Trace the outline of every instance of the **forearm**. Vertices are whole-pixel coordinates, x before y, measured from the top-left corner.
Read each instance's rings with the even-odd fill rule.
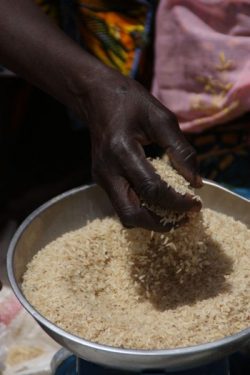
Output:
[[[101,75],[106,68],[98,61],[82,49],[73,41],[42,12],[33,0],[0,0],[0,63],[4,65],[54,97],[61,102],[70,107],[80,115],[84,112],[84,108],[79,109],[77,102],[77,95],[78,85],[77,81],[81,78],[81,98],[85,94],[84,89],[87,97],[89,88],[93,86],[93,80],[96,76]]]
[[[0,0],[0,62],[56,98],[76,112],[81,118],[86,117],[90,129],[92,148],[92,168],[95,179],[107,192],[115,208],[123,223],[128,226],[139,226],[152,230],[166,230],[159,218],[140,205],[140,199],[152,206],[176,212],[185,212],[191,209],[200,209],[200,203],[188,196],[175,193],[156,173],[153,167],[146,160],[142,145],[156,143],[167,151],[173,166],[194,186],[200,186],[201,182],[196,172],[196,160],[194,151],[181,134],[176,118],[172,113],[154,98],[138,83],[105,66],[78,46],[48,19],[31,0]]]

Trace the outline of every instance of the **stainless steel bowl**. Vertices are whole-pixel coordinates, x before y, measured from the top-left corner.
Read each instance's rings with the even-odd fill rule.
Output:
[[[16,296],[25,308],[51,337],[60,344],[81,358],[102,365],[134,371],[156,369],[164,369],[170,371],[187,369],[214,361],[242,348],[250,343],[250,327],[232,336],[210,343],[200,345],[169,350],[129,350],[102,345],[82,339],[66,332],[49,321],[37,312],[24,296],[21,290],[22,277],[26,269],[26,266],[39,249],[65,232],[77,229],[84,225],[87,220],[112,214],[113,210],[105,193],[98,186],[87,186],[72,190],[51,200],[32,213],[19,228],[13,238],[8,251],[7,264],[9,279]],[[211,182],[205,181],[205,185],[199,192],[203,200],[205,207],[213,208],[217,211],[231,215],[250,226],[250,202]]]

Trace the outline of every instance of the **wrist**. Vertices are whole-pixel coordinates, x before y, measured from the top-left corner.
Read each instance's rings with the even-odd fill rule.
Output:
[[[67,89],[70,94],[70,101],[69,106],[76,114],[79,118],[88,121],[90,111],[93,111],[93,106],[95,105],[98,95],[103,93],[104,87],[106,87],[110,81],[110,77],[112,74],[113,69],[106,66],[88,53],[83,52],[83,56],[77,62],[72,70],[72,74],[67,77]]]

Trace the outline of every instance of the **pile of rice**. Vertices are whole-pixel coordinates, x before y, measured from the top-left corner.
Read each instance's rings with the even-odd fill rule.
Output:
[[[179,194],[183,196],[186,195],[190,196],[192,200],[193,199],[200,202],[201,200],[199,196],[194,194],[194,189],[190,186],[189,182],[172,167],[169,159],[166,154],[163,159],[158,158],[154,159],[148,159],[152,165],[154,167],[155,171],[168,186],[173,189]],[[163,209],[160,207],[151,206],[144,202],[143,203],[146,207],[157,215],[161,217],[160,221],[162,224],[164,226],[170,223],[175,224],[181,222],[185,218],[189,216],[190,218],[190,213],[180,213]]]
[[[35,255],[24,274],[22,288],[25,295],[32,305],[43,315],[58,326],[71,333],[92,341],[117,347],[144,349],[166,349],[208,342],[233,334],[249,326],[250,320],[250,232],[245,225],[232,218],[205,208],[187,225],[165,234],[152,233],[142,229],[127,230],[123,228],[118,219],[111,217],[94,220],[81,229],[67,233],[49,244]]]

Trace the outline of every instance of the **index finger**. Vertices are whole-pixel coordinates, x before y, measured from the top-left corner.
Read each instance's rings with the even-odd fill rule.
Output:
[[[158,102],[158,106],[151,108],[151,112],[149,114],[150,124],[149,122],[150,139],[166,150],[171,162],[178,172],[188,181],[189,181],[192,187],[202,187],[202,180],[198,172],[198,164],[195,150],[189,143],[180,129],[176,116],[170,111],[164,107]]]

